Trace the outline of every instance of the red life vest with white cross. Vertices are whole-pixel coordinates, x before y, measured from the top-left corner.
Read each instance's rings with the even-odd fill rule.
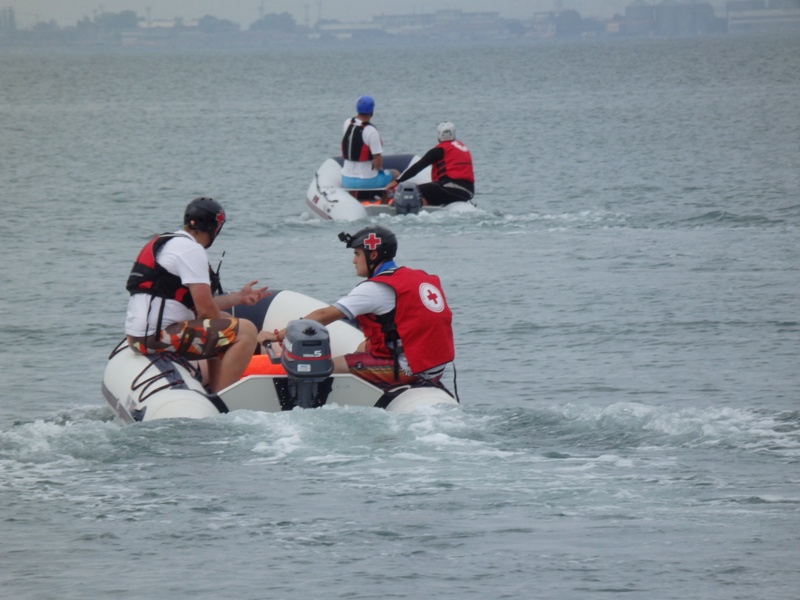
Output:
[[[394,311],[381,316],[370,314],[357,316],[357,320],[368,342],[368,349],[373,355],[388,358],[393,356],[390,346],[394,337],[399,338],[411,371],[416,374],[450,362],[455,356],[452,326],[452,313],[447,303],[438,277],[421,270],[401,267],[380,273],[369,280],[389,285],[396,293],[396,306]]]

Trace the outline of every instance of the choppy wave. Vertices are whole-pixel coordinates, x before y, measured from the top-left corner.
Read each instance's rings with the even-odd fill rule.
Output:
[[[273,414],[243,411],[201,421],[170,420],[126,426],[118,424],[106,407],[86,406],[63,411],[45,420],[17,423],[0,434],[0,454],[5,465],[58,464],[75,461],[101,464],[126,463],[132,459],[144,461],[218,456],[267,464],[289,461],[333,465],[366,460],[380,461],[414,457],[423,463],[440,460],[441,455],[483,457],[490,461],[512,454],[547,453],[549,446],[577,446],[596,452],[658,448],[665,450],[714,448],[743,453],[770,453],[779,458],[800,457],[800,413],[728,408],[673,408],[621,401],[601,408],[575,403],[533,408],[509,408],[492,410],[487,406],[459,408],[433,408],[399,416],[379,410],[337,407]]]
[[[273,229],[284,226],[299,231],[307,231],[309,227],[323,231],[329,228],[356,228],[365,226],[370,223],[378,223],[394,228],[406,229],[417,228],[421,225],[435,227],[437,231],[459,231],[463,232],[488,230],[513,232],[518,231],[557,231],[605,229],[641,229],[674,230],[708,228],[715,229],[767,229],[788,227],[796,229],[800,220],[793,210],[775,211],[770,215],[760,214],[738,214],[722,210],[715,210],[693,215],[671,215],[603,210],[588,210],[556,212],[534,211],[509,212],[503,209],[484,209],[480,207],[474,211],[454,213],[422,213],[415,215],[391,216],[385,215],[361,222],[332,224],[323,222],[304,213],[285,218],[280,225],[271,225]]]
[[[315,229],[363,227],[370,223],[379,223],[390,227],[409,228],[417,228],[421,225],[434,226],[440,231],[485,230],[526,230],[530,229],[553,230],[593,228],[610,228],[630,226],[631,216],[617,212],[584,210],[577,212],[567,212],[553,213],[530,211],[511,213],[500,209],[492,210],[479,207],[472,211],[450,213],[444,212],[430,213],[424,212],[414,215],[391,216],[383,215],[361,222],[332,224],[323,222],[304,213],[285,219],[285,224],[290,227],[305,229],[311,227]]]
[[[699,215],[682,219],[675,224],[679,226],[700,227],[714,225],[734,228],[741,227],[769,227],[788,224],[785,219],[778,219],[772,218],[762,215],[742,215],[720,210],[715,210]]]

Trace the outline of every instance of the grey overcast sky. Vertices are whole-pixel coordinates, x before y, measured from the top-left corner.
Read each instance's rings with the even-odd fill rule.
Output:
[[[508,18],[529,18],[535,11],[550,10],[558,6],[579,11],[583,16],[609,17],[616,13],[623,13],[626,6],[634,0],[362,0],[263,0],[264,13],[290,12],[298,23],[305,24],[307,15],[312,26],[320,16],[324,19],[338,19],[344,21],[366,21],[378,14],[402,14],[435,11],[445,9],[458,9],[466,11],[495,11]],[[0,0],[0,7],[14,7],[18,27],[26,28],[39,21],[55,20],[60,27],[73,25],[82,18],[103,12],[117,12],[132,10],[145,18],[149,6],[151,19],[197,18],[208,15],[233,21],[245,28],[260,17],[261,0]]]

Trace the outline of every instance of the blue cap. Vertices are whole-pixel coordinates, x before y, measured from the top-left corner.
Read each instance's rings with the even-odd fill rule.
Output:
[[[358,99],[356,107],[358,114],[373,114],[374,110],[375,103],[374,99],[370,96],[362,96]]]

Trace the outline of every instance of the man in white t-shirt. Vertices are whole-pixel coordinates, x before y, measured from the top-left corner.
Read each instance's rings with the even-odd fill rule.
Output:
[[[363,96],[358,99],[356,107],[358,116],[345,120],[343,130],[343,137],[341,145],[343,158],[342,179],[342,186],[346,189],[357,189],[382,190],[398,176],[399,172],[395,170],[383,170],[383,146],[381,137],[378,131],[370,121],[374,111],[375,102],[371,96]]]
[[[185,211],[183,228],[175,232],[155,236],[138,254],[127,283],[127,289],[131,293],[125,324],[129,345],[134,351],[144,354],[170,352],[195,360],[207,359],[210,391],[216,392],[237,381],[245,370],[256,348],[257,329],[252,322],[231,317],[221,311],[239,304],[252,305],[268,295],[267,288],[254,289],[255,281],[250,282],[236,292],[214,296],[215,289],[219,289],[218,275],[211,270],[206,251],[212,244],[225,222],[225,213],[220,204],[210,198],[201,197],[191,201]]]

